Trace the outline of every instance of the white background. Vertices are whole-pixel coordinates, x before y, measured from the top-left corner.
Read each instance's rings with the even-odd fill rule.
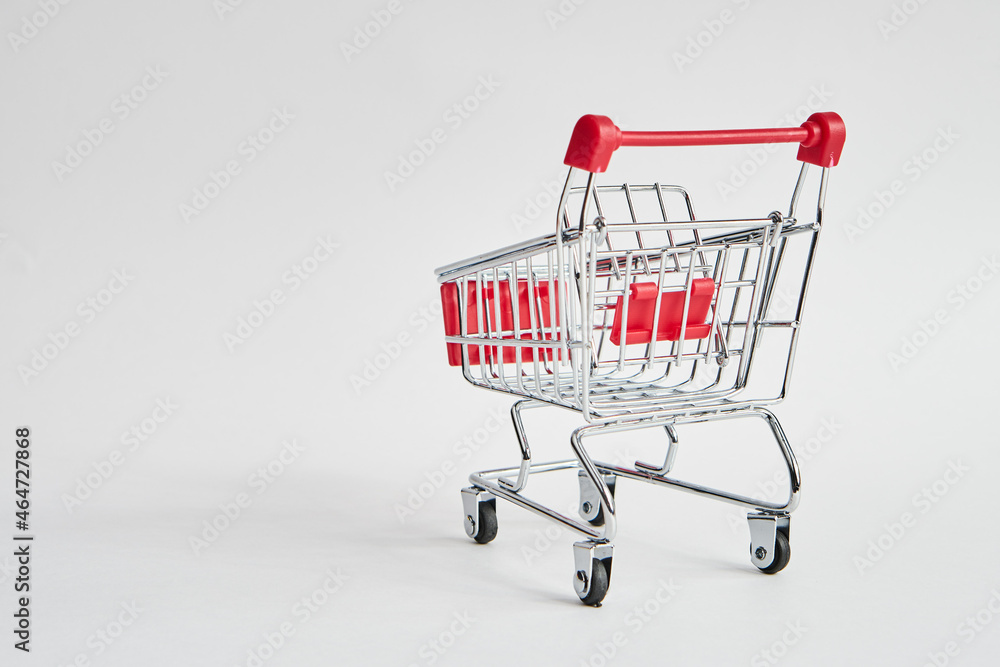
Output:
[[[15,2],[2,9],[0,144],[0,434],[4,435],[0,538],[14,534],[13,429],[32,428],[32,653],[12,649],[13,558],[0,555],[2,665],[254,665],[262,644],[287,621],[292,632],[263,665],[605,664],[616,634],[615,664],[995,664],[1000,648],[1000,576],[995,518],[998,289],[992,264],[1000,240],[991,195],[997,181],[997,5],[990,2],[890,2],[528,3],[409,2],[356,53],[343,50],[387,3],[245,2],[228,12],[212,2]],[[507,504],[499,507],[500,535],[490,546],[476,546],[463,535],[459,494],[467,473],[517,460],[510,422],[484,437],[511,401],[469,387],[446,362],[433,268],[550,230],[545,184],[557,180],[573,121],[585,112],[609,115],[625,130],[705,129],[796,124],[811,103],[844,116],[849,136],[841,164],[832,172],[826,224],[790,398],[776,410],[802,459],[804,500],[792,519],[792,564],[776,577],[761,576],[749,563],[745,522],[736,509],[622,481],[614,579],[602,609],[580,606],[571,587],[573,537]],[[763,214],[786,205],[797,167],[788,146],[753,168],[745,148],[654,150],[616,155],[609,178],[679,182],[689,188],[702,217]],[[778,466],[774,451],[737,432],[683,440],[677,472],[762,491]],[[566,457],[573,416],[537,414],[535,449],[541,459]],[[438,127],[447,139],[392,190],[385,178]],[[239,345],[225,339],[275,289],[285,300]],[[181,212],[231,159],[240,170],[196,216]],[[191,543],[242,492],[252,501],[222,533],[198,548]],[[312,255],[320,236],[339,246],[299,287],[282,276]],[[244,141],[267,127],[276,108],[295,116],[251,162]],[[303,451],[263,488],[256,475],[293,439]],[[447,110],[474,94],[482,77],[497,87],[458,123]],[[567,509],[576,501],[573,478],[550,486],[552,504]],[[399,352],[368,384],[353,383],[387,348]],[[429,479],[444,483],[411,515],[400,512]],[[741,167],[754,172],[735,193],[719,191]],[[179,406],[161,423],[148,421],[160,399]],[[103,291],[121,270],[133,278],[116,294]],[[145,426],[144,440],[132,450],[121,434]],[[59,167],[80,145],[87,154],[67,173]],[[323,600],[305,621],[300,598]],[[952,464],[966,469],[953,485],[942,480]],[[322,590],[332,571],[342,579],[335,594]],[[466,438],[487,440],[476,452],[457,444]],[[906,512],[914,518],[903,532],[892,528]],[[86,299],[106,300],[91,319]],[[918,499],[938,482],[934,503]]]

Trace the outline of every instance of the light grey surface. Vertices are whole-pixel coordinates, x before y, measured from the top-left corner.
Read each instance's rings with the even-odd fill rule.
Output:
[[[30,657],[11,649],[12,558],[1,558],[2,664],[164,665],[254,665],[248,654],[288,622],[293,632],[266,665],[391,664],[601,664],[619,632],[613,664],[834,664],[993,665],[1000,650],[1000,581],[996,506],[997,231],[991,196],[997,181],[997,5],[987,2],[504,3],[410,2],[357,54],[341,47],[390,3],[246,2],[220,15],[221,2],[18,2],[3,8],[0,207],[0,439],[0,541],[14,533],[11,464],[14,426],[33,428],[34,638]],[[550,231],[546,186],[557,179],[572,124],[581,113],[609,114],[623,129],[659,130],[770,126],[809,106],[841,112],[849,131],[843,161],[831,176],[828,216],[790,399],[776,410],[803,461],[803,503],[792,519],[792,564],[775,578],[758,574],[748,563],[746,522],[731,508],[627,482],[619,484],[620,528],[610,597],[600,610],[579,606],[571,586],[572,537],[506,504],[499,507],[499,538],[483,548],[463,536],[459,491],[468,472],[517,461],[506,398],[471,389],[445,361],[432,268]],[[796,173],[791,147],[775,152],[733,193],[721,189],[752,156],[744,148],[643,150],[614,156],[610,178],[684,183],[703,217],[764,214],[785,204]],[[682,441],[676,472],[764,492],[779,460],[736,433]],[[531,414],[538,457],[567,457],[571,416]],[[242,492],[250,502],[228,529],[198,553],[189,540]],[[385,175],[439,127],[445,139],[405,181],[390,190]],[[239,171],[203,211],[186,219],[181,209],[232,160]],[[284,299],[240,345],[225,337],[276,289]],[[65,501],[117,449],[123,462],[79,506]],[[106,119],[101,140],[71,173],[54,166]],[[66,343],[36,376],[18,371],[54,340]],[[443,483],[411,517],[397,512],[430,479]],[[569,510],[577,481],[570,476],[552,486],[551,501]],[[138,616],[100,655],[96,631]],[[354,381],[388,348],[398,352],[368,385]],[[315,253],[323,259],[306,281],[287,273]],[[274,140],[261,150],[243,143],[273,122]],[[295,440],[271,482],[256,474]],[[155,413],[135,447],[121,435]],[[859,563],[880,540],[891,548],[868,568]],[[448,110],[479,92],[467,119]],[[307,615],[295,603],[311,595],[324,602]],[[919,495],[937,482],[945,494],[932,503]],[[900,364],[904,338],[921,347]],[[877,214],[865,230],[859,206]],[[91,315],[86,299],[109,300]],[[428,643],[455,641],[440,655]]]

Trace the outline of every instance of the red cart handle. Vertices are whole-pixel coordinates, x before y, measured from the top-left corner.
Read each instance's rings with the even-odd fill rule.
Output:
[[[622,131],[607,116],[587,115],[580,118],[574,129],[564,161],[566,165],[594,173],[604,172],[608,166],[612,153],[622,146],[690,146],[777,143],[800,143],[797,160],[823,167],[832,167],[838,164],[846,136],[845,124],[839,115],[833,112],[819,112],[811,115],[800,127],[792,128],[695,131],[643,132]]]

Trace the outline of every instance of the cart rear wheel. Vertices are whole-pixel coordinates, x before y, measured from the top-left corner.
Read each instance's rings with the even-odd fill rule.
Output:
[[[475,526],[476,532],[473,538],[478,544],[485,544],[491,541],[497,536],[498,530],[498,524],[495,506],[492,502],[480,502],[478,505],[478,519]]]
[[[581,517],[596,528],[605,525],[604,508],[597,491],[593,484],[582,470],[580,476],[581,497],[579,511]],[[613,498],[615,497],[616,479],[613,475],[605,476],[605,481]]]
[[[600,606],[608,591],[609,585],[609,576],[604,562],[597,559],[593,559],[592,565],[590,586],[587,595],[581,598],[582,603],[589,606]],[[581,572],[577,572],[577,577],[586,576]]]
[[[596,527],[604,526],[605,522],[603,506],[599,505],[599,507],[596,516],[588,519],[584,516],[585,520],[592,525]],[[588,508],[584,508],[583,511],[585,512]]]
[[[780,571],[786,567],[790,559],[790,546],[788,538],[780,531],[776,533],[774,547],[775,551],[773,561],[769,566],[762,568],[759,567],[760,571],[766,574],[774,574]],[[751,553],[752,560],[755,555]]]

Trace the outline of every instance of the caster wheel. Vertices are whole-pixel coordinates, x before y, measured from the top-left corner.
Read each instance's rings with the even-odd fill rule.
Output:
[[[590,480],[581,471],[580,478],[580,504],[579,513],[582,518],[595,527],[603,526],[605,522],[604,509],[600,501],[600,497]],[[613,476],[606,476],[605,481],[613,498],[617,479]]]
[[[790,559],[790,545],[787,537],[781,532],[777,532],[775,536],[775,551],[772,563],[766,567],[758,567],[760,571],[766,574],[774,574],[780,571],[786,567]],[[752,560],[756,560],[753,553],[751,553]]]
[[[498,528],[498,524],[495,506],[494,502],[480,502],[478,505],[478,519],[475,524],[475,534],[473,538],[478,544],[485,544],[491,541],[497,536]]]
[[[603,507],[599,507],[596,516],[590,519],[586,519],[588,523],[596,527],[603,526],[605,523]]]
[[[599,607],[608,592],[609,584],[609,574],[603,561],[597,559],[593,559],[592,566],[592,576],[589,589],[587,595],[580,598],[584,605]],[[581,571],[576,574],[578,578],[586,575]]]
[[[596,527],[604,526],[605,522],[603,506],[598,503],[598,508],[596,516],[588,519],[584,516],[585,520],[592,525]]]

